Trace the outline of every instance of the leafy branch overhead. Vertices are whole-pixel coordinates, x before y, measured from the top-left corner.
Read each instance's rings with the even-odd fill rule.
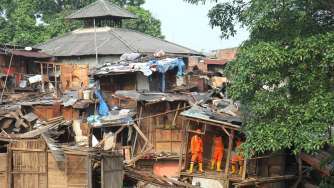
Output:
[[[72,12],[81,8],[97,0],[17,0],[0,0],[0,26],[0,43],[10,43],[24,45],[33,45],[63,34],[81,26],[80,22],[76,22],[65,20],[65,17]],[[145,2],[145,0],[111,0],[120,6],[128,8],[129,11],[138,15],[139,19],[137,20],[129,21],[125,23],[125,27],[143,32],[156,37],[163,37],[161,33],[161,24],[159,20],[154,18],[149,11],[146,10],[141,7]]]
[[[250,33],[250,38],[240,48],[236,60],[229,64],[227,68],[227,74],[232,83],[229,89],[230,95],[236,100],[240,100],[244,107],[245,133],[247,137],[247,141],[244,145],[246,155],[250,156],[259,153],[287,149],[291,149],[297,153],[303,150],[308,152],[319,150],[324,144],[333,142],[328,130],[334,123],[334,11],[334,0],[310,0],[306,1],[292,0],[279,0],[275,1],[257,0],[234,0],[223,3],[215,0],[216,4],[208,14],[211,26],[221,28],[222,36],[226,38],[236,35],[238,25],[247,28]],[[191,3],[205,3],[205,0],[184,0]]]

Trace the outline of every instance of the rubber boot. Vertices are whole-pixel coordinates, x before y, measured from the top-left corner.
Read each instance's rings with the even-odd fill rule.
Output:
[[[221,172],[221,161],[217,161],[217,172]]]
[[[231,166],[231,173],[232,175],[236,174],[236,166],[237,165],[233,164]]]
[[[190,174],[194,173],[193,172],[194,163],[192,162],[191,161],[188,173]]]
[[[199,172],[202,173],[203,173],[203,163],[199,163]]]
[[[213,159],[211,162],[211,170],[214,170],[215,165],[215,161]]]

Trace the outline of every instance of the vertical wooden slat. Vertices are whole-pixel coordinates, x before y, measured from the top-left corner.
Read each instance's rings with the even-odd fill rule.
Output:
[[[88,176],[87,174],[88,178],[88,188],[92,188],[93,187],[92,178],[92,159],[88,156],[87,155],[88,161],[87,159],[87,164]],[[103,180],[103,170],[101,173],[101,180]],[[104,181],[101,182],[101,187],[103,187],[104,183]],[[103,169],[103,163],[102,162],[101,166],[102,164],[101,169]]]
[[[225,171],[225,176],[227,180],[229,176],[229,166],[231,157],[231,153],[233,145],[233,141],[235,132],[233,129],[229,137],[229,141],[228,150],[226,162]]]
[[[41,85],[42,89],[41,89],[43,93],[45,90],[43,76],[43,65],[41,62],[40,66],[42,78],[42,87]]]
[[[245,180],[246,179],[247,165],[247,161],[245,158],[243,165],[244,166],[243,169],[242,176],[242,180]]]

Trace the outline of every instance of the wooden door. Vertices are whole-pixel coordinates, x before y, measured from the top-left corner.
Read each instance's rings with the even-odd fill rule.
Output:
[[[110,157],[104,156],[101,163],[102,165],[101,170],[102,168],[102,173],[101,171],[102,177],[101,188],[119,188],[123,187],[123,180],[124,174],[123,165],[123,161],[122,156],[116,156]]]

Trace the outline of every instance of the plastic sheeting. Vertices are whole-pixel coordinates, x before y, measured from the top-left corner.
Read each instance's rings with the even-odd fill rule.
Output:
[[[185,65],[184,61],[180,58],[165,58],[167,59],[157,60],[152,60],[148,62],[142,63],[130,63],[116,64],[112,64],[108,63],[98,68],[96,73],[97,75],[101,75],[113,73],[117,73],[136,72],[141,72],[146,76],[150,76],[154,72],[158,72],[164,74],[169,70],[172,70],[177,67],[178,68],[177,77],[181,77],[185,75]]]
[[[159,60],[153,60],[149,61],[149,64],[150,66],[155,65],[157,66],[157,71],[164,74],[165,73],[169,70],[172,70],[177,67],[178,69],[177,76],[180,77],[184,76],[185,72],[185,64],[183,60],[179,58],[165,58],[167,59]]]
[[[108,116],[109,112],[109,110],[108,106],[103,97],[100,91],[99,90],[95,90],[95,94],[99,101],[99,105],[98,110],[100,116]]]

